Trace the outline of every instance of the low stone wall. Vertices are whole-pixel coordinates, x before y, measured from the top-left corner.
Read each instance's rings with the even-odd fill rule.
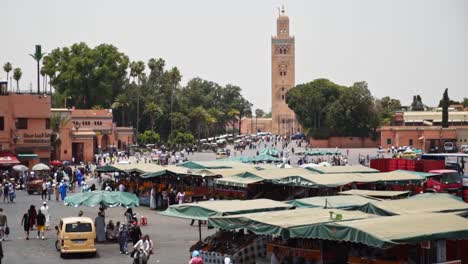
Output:
[[[368,137],[363,138],[361,137],[331,137],[327,139],[311,139],[309,143],[312,147],[321,148],[333,148],[337,147],[342,148],[372,148],[380,146],[380,138],[375,140]]]

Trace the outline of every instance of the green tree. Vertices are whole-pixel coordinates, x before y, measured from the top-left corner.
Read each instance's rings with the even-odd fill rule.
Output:
[[[106,108],[110,107],[115,97],[122,92],[126,79],[128,64],[128,57],[119,51],[115,46],[104,44],[91,48],[84,43],[77,43],[70,47],[58,48],[51,51],[48,55],[44,57],[43,64],[48,76],[53,76],[50,80],[57,92],[67,94],[67,96],[71,96],[74,104],[78,108],[89,108],[95,105],[101,105]]]
[[[415,95],[417,96],[413,96],[413,101],[411,105],[411,110],[414,111],[424,111],[425,107],[422,101],[422,99],[420,95]]]
[[[390,125],[392,121],[393,115],[394,112],[400,110],[401,108],[401,102],[397,99],[393,99],[388,96],[387,96],[380,99],[375,100],[376,111],[378,112],[380,119],[379,123],[382,125]]]
[[[265,114],[265,113],[262,109],[256,109],[255,112],[255,116],[261,118],[259,117],[263,117]]]
[[[272,116],[272,112],[271,111],[267,113],[263,116],[266,118],[271,118]]]
[[[125,118],[125,113],[128,108],[130,104],[128,97],[124,94],[121,94],[117,96],[114,102],[111,106],[112,109],[116,110],[120,109],[121,111],[121,125],[124,126],[126,125]]]
[[[46,54],[41,52],[41,47],[40,45],[36,45],[35,53],[29,55],[36,61],[37,65],[37,92],[39,95],[40,91],[40,62],[44,56]]]
[[[195,108],[190,112],[189,116],[194,124],[195,130],[196,128],[196,134],[199,142],[200,139],[202,126],[205,125],[210,117],[208,113],[206,111],[202,106],[199,106]]]
[[[19,91],[19,80],[21,79],[22,75],[22,70],[19,68],[15,68],[13,71],[13,77],[15,81],[16,79],[17,85],[17,91]]]
[[[286,96],[286,102],[290,108],[294,111],[299,122],[306,131],[308,135],[317,138],[327,137],[329,132],[326,123],[326,115],[331,104],[337,100],[340,96],[345,87],[334,83],[326,79],[317,79],[308,83],[298,85],[289,90]]]
[[[8,84],[10,82],[9,77],[9,73],[12,69],[12,66],[10,62],[6,62],[3,66],[4,71],[7,73],[7,80]],[[11,89],[11,84],[10,87]]]
[[[170,118],[173,125],[173,128],[176,130],[174,131],[179,131],[184,132],[188,130],[190,121],[189,117],[185,114],[179,112],[175,112],[171,114]]]
[[[448,109],[450,105],[450,99],[448,95],[448,88],[446,88],[443,94],[443,97],[441,101],[442,113],[442,127],[444,128],[448,128],[449,126],[449,116]]]
[[[154,131],[154,122],[157,117],[162,114],[162,111],[160,107],[154,102],[150,102],[146,104],[144,112],[145,113],[149,115],[151,127],[151,131]]]
[[[467,97],[463,98],[463,99],[462,103],[464,107],[468,107],[468,98]]]
[[[138,141],[142,144],[156,144],[160,142],[160,136],[158,133],[148,130],[147,130],[138,135]]]
[[[186,146],[194,143],[194,136],[190,133],[185,133],[178,131],[173,131],[169,138],[169,143],[177,146],[180,151],[180,149],[181,146]]]

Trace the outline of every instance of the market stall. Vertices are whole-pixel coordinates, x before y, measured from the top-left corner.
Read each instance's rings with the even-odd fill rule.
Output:
[[[468,204],[443,195],[435,195],[433,196],[428,196],[424,198],[416,199],[410,199],[390,200],[370,202],[359,207],[356,209],[364,212],[384,216],[411,214],[417,214],[433,212],[468,212]]]
[[[376,200],[357,195],[337,195],[333,196],[318,196],[292,200],[287,202],[288,203],[301,208],[313,208],[317,207],[322,208],[331,208],[351,210],[355,210],[360,206],[364,205],[370,202],[376,201]]]
[[[350,165],[348,166],[324,166],[312,167],[308,167],[306,168],[310,170],[321,174],[326,174],[345,173],[375,173],[379,172],[378,170],[370,168],[365,166],[359,165]]]
[[[259,237],[264,244],[259,245],[260,248],[265,248],[266,254],[259,254],[254,257],[253,261],[257,258],[263,258],[275,248],[277,248],[282,256],[294,258],[303,258],[307,261],[316,261],[321,259],[321,254],[320,243],[309,239],[295,238],[291,238],[289,229],[293,227],[302,227],[306,226],[310,228],[321,224],[339,221],[347,221],[367,218],[376,216],[356,211],[332,210],[317,208],[303,208],[292,210],[254,213],[228,216],[214,216],[209,218],[209,224],[214,226],[223,230],[228,230],[245,229],[252,233],[259,235],[268,235]]]
[[[399,199],[406,198],[410,195],[410,191],[386,191],[368,190],[354,189],[353,189],[337,193],[341,195],[352,196],[357,196],[370,197],[384,199]]]

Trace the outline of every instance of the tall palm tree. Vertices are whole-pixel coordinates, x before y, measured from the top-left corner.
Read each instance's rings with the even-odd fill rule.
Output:
[[[22,70],[19,68],[15,68],[13,71],[13,78],[16,80],[17,84],[17,93],[19,90],[19,80],[21,79],[22,75]]]
[[[9,73],[12,69],[12,66],[10,62],[6,62],[3,66],[4,71],[7,73],[7,82],[9,82]],[[11,85],[10,83],[10,87],[11,89]]]
[[[121,108],[122,114],[121,118],[122,126],[125,126],[125,112],[128,107],[129,107],[130,103],[128,97],[124,94],[119,94],[115,99],[114,103],[111,106],[111,108],[116,110]]]
[[[40,71],[40,75],[42,76],[43,82],[44,92],[46,92],[47,91],[46,86],[47,81],[46,72],[44,68],[41,68]]]
[[[145,75],[144,76],[145,67],[145,63],[142,61],[138,61],[137,63],[136,61],[135,67],[136,75],[138,82],[139,86],[141,83],[141,81]]]
[[[54,158],[58,159],[60,157],[56,154],[61,152],[56,150],[58,150],[61,143],[61,139],[60,136],[62,128],[71,120],[70,116],[59,114],[56,113],[51,116],[50,122],[52,131],[51,136],[51,143],[53,148],[55,152],[56,157]]]
[[[41,47],[40,45],[36,45],[35,53],[30,55],[37,63],[37,93],[40,93],[40,62],[43,57],[46,54],[41,52]]]
[[[150,119],[151,131],[154,132],[154,122],[155,118],[161,114],[162,114],[162,111],[160,107],[154,102],[149,102],[148,104],[147,102],[144,112],[148,114],[149,114]]]

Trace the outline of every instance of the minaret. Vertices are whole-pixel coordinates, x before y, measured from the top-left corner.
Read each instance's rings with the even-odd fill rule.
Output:
[[[272,132],[281,135],[291,135],[299,131],[299,126],[296,121],[294,112],[286,105],[286,92],[295,85],[295,41],[294,37],[289,35],[289,18],[285,14],[284,6],[283,6],[277,19],[277,30],[276,35],[271,38],[272,70]]]

